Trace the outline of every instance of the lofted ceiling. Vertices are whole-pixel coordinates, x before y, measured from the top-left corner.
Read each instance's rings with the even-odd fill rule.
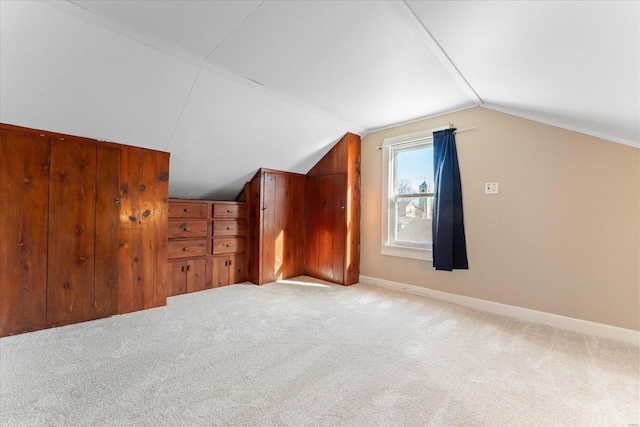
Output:
[[[636,1],[553,2],[525,1],[91,1],[1,1],[0,7],[0,121],[171,152],[170,194],[175,197],[233,199],[257,169],[263,167],[306,173],[346,131],[364,135],[374,130],[476,106],[498,110],[637,147],[640,135],[640,3]]]

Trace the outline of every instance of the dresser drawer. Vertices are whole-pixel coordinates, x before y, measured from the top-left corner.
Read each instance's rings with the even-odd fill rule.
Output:
[[[189,257],[202,256],[207,254],[207,239],[202,239],[200,240],[187,240],[169,241],[168,246],[168,258],[185,258]]]
[[[208,204],[206,203],[171,202],[170,200],[169,207],[169,218],[197,218],[208,219]]]
[[[214,255],[228,253],[245,252],[245,238],[240,237],[238,238],[217,238],[213,239],[212,248],[212,252]]]
[[[169,225],[168,236],[170,239],[175,238],[188,238],[207,237],[207,220],[170,220]]]
[[[213,237],[224,236],[242,236],[246,235],[247,227],[246,221],[242,220],[213,220]]]
[[[214,218],[242,218],[246,217],[246,205],[242,204],[213,204],[213,214]]]

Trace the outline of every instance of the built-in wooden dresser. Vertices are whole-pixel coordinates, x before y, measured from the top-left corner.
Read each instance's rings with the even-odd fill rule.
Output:
[[[168,259],[170,284],[169,295],[175,295],[242,282],[246,279],[246,249],[247,229],[246,206],[245,202],[231,202],[181,199],[169,199],[169,230]]]

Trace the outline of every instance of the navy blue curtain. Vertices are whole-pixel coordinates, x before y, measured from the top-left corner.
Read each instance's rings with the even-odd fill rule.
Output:
[[[432,228],[433,234],[433,265],[436,270],[468,269],[468,265],[464,227],[461,183],[454,132],[456,128],[434,132],[433,136],[434,156],[434,185],[433,216]]]

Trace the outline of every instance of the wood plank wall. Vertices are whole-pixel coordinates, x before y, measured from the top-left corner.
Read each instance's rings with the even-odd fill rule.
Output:
[[[44,135],[21,132],[11,132],[0,128],[0,307],[0,336],[20,333],[46,328],[46,279],[48,220],[49,175],[49,138]]]
[[[167,251],[169,154],[152,150],[4,124],[0,125],[0,210],[0,336],[8,335],[165,305],[167,293]]]

